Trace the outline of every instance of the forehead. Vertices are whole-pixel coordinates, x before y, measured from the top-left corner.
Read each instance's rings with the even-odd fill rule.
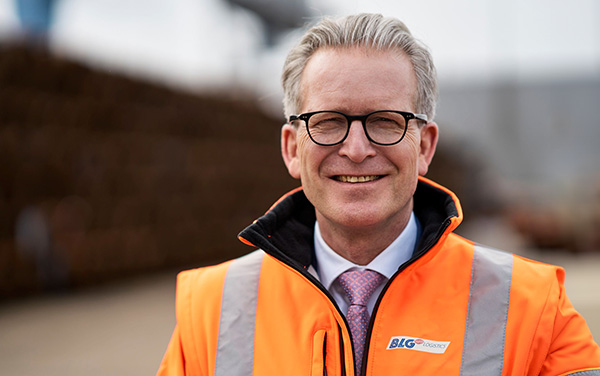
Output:
[[[413,112],[417,89],[416,76],[412,64],[407,56],[401,51],[389,50],[384,51],[361,48],[327,48],[316,51],[306,65],[301,80],[301,112],[329,109],[349,112],[354,114],[383,109],[408,110]]]

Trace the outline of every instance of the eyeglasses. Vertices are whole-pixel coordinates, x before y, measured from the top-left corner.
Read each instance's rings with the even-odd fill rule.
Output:
[[[416,119],[427,122],[427,116],[423,114],[415,114],[408,112],[388,110],[382,110],[369,113],[365,115],[349,115],[336,111],[320,111],[305,113],[298,115],[293,115],[289,117],[289,122],[301,120],[306,124],[306,128],[310,138],[315,143],[322,146],[332,146],[342,143],[348,136],[351,124],[354,120],[360,120],[368,140],[373,143],[379,145],[393,145],[399,143],[405,136],[409,120]]]

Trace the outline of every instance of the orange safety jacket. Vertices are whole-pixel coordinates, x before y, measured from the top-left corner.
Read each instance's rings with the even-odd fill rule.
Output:
[[[561,375],[600,376],[600,351],[583,319],[574,309],[565,293],[563,269],[529,260],[478,245],[452,233],[462,219],[459,202],[451,191],[421,177],[414,198],[414,210],[422,226],[422,235],[412,258],[400,267],[384,288],[373,310],[365,348],[362,375]],[[243,257],[220,265],[182,272],[178,277],[176,300],[177,325],[157,375],[349,375],[354,375],[352,343],[347,321],[328,291],[308,270],[313,260],[313,235],[315,211],[299,188],[285,196],[269,212],[239,234],[243,241],[261,249]]]

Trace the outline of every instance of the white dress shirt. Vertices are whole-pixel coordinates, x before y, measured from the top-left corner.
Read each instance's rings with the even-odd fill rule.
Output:
[[[369,269],[382,274],[386,278],[369,299],[367,307],[370,314],[371,314],[378,297],[382,291],[384,286],[402,264],[411,259],[419,234],[419,224],[413,212],[407,225],[401,234],[383,251],[367,265],[363,266],[355,264],[339,255],[328,246],[322,237],[318,223],[315,223],[314,242],[316,259],[313,266],[309,270],[328,290],[332,295],[343,313],[347,312],[349,301],[347,296],[337,279],[340,274],[350,269]]]

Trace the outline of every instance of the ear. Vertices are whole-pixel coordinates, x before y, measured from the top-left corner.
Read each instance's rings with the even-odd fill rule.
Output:
[[[418,166],[418,172],[420,176],[424,176],[427,172],[430,164],[434,156],[438,140],[439,132],[437,124],[434,122],[429,122],[421,128],[420,133],[421,133],[420,150]]]
[[[297,128],[289,124],[284,124],[282,128],[281,135],[281,150],[283,159],[289,173],[293,178],[300,179],[300,161],[298,153],[297,134]]]

